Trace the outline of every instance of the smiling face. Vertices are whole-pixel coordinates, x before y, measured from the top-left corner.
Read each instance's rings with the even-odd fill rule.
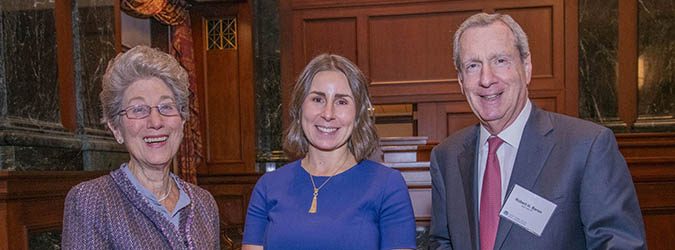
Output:
[[[321,71],[314,76],[308,95],[306,96],[302,105],[301,118],[302,129],[309,143],[309,147],[310,151],[315,150],[327,151],[348,150],[347,143],[351,135],[354,126],[356,111],[354,97],[348,83],[347,79],[343,73],[335,71]]]
[[[461,45],[460,57],[461,63],[458,67],[460,68],[459,78],[462,91],[473,111],[491,134],[497,134],[510,125],[517,117],[520,111],[524,108],[528,94],[527,87],[531,78],[531,63],[529,54],[525,59],[521,59],[518,50],[515,45],[515,39],[510,29],[503,22],[496,22],[487,26],[469,28],[463,34],[460,41]]]
[[[125,91],[122,103],[124,108],[135,105],[147,105],[153,107],[148,117],[140,119],[130,119],[125,115],[121,115],[120,125],[117,129],[109,121],[108,125],[117,139],[123,139],[127,149],[131,155],[130,164],[141,167],[151,167],[156,169],[160,169],[168,166],[178,149],[183,137],[183,127],[184,121],[180,115],[172,116],[162,116],[154,106],[164,104],[175,103],[174,96],[172,92],[166,84],[158,78],[152,77],[153,78],[138,80],[132,83]]]

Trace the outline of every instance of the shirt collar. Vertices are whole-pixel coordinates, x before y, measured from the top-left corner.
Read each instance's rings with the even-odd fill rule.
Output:
[[[519,114],[514,122],[497,135],[501,139],[506,143],[514,148],[518,148],[524,129],[528,119],[529,119],[532,108],[531,102],[528,98],[524,107]],[[491,135],[481,123],[480,128],[480,145],[486,145],[488,139]]]
[[[138,191],[146,198],[147,198],[150,203],[157,206],[162,206],[157,199],[154,194],[152,194],[149,190],[142,186],[140,182],[133,174],[125,162],[121,168],[135,188]],[[182,186],[175,175],[172,173],[168,173],[173,180],[177,187],[179,191],[179,199],[177,203],[176,208],[174,208],[174,213],[182,208],[186,206],[190,203],[190,199],[184,191]]]

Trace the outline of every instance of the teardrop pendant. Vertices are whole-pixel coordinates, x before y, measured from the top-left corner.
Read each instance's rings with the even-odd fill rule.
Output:
[[[308,212],[313,214],[317,212],[317,203],[318,189],[314,188],[313,198],[311,204],[310,208]]]

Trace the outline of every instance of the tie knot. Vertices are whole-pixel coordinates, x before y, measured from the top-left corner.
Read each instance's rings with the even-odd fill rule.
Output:
[[[501,145],[504,141],[498,137],[496,136],[490,136],[488,140],[488,153],[491,154],[495,154],[497,150]]]

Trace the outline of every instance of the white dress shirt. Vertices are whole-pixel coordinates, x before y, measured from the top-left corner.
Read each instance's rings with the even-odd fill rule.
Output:
[[[523,109],[519,114],[514,122],[497,135],[500,138],[505,142],[497,149],[497,156],[500,164],[501,190],[501,202],[503,204],[514,165],[515,160],[525,125],[531,113],[532,105],[529,99],[528,99]],[[482,184],[486,166],[488,151],[488,139],[491,135],[483,125],[480,125],[480,132],[478,170],[478,207],[480,207],[480,201],[482,188]]]

